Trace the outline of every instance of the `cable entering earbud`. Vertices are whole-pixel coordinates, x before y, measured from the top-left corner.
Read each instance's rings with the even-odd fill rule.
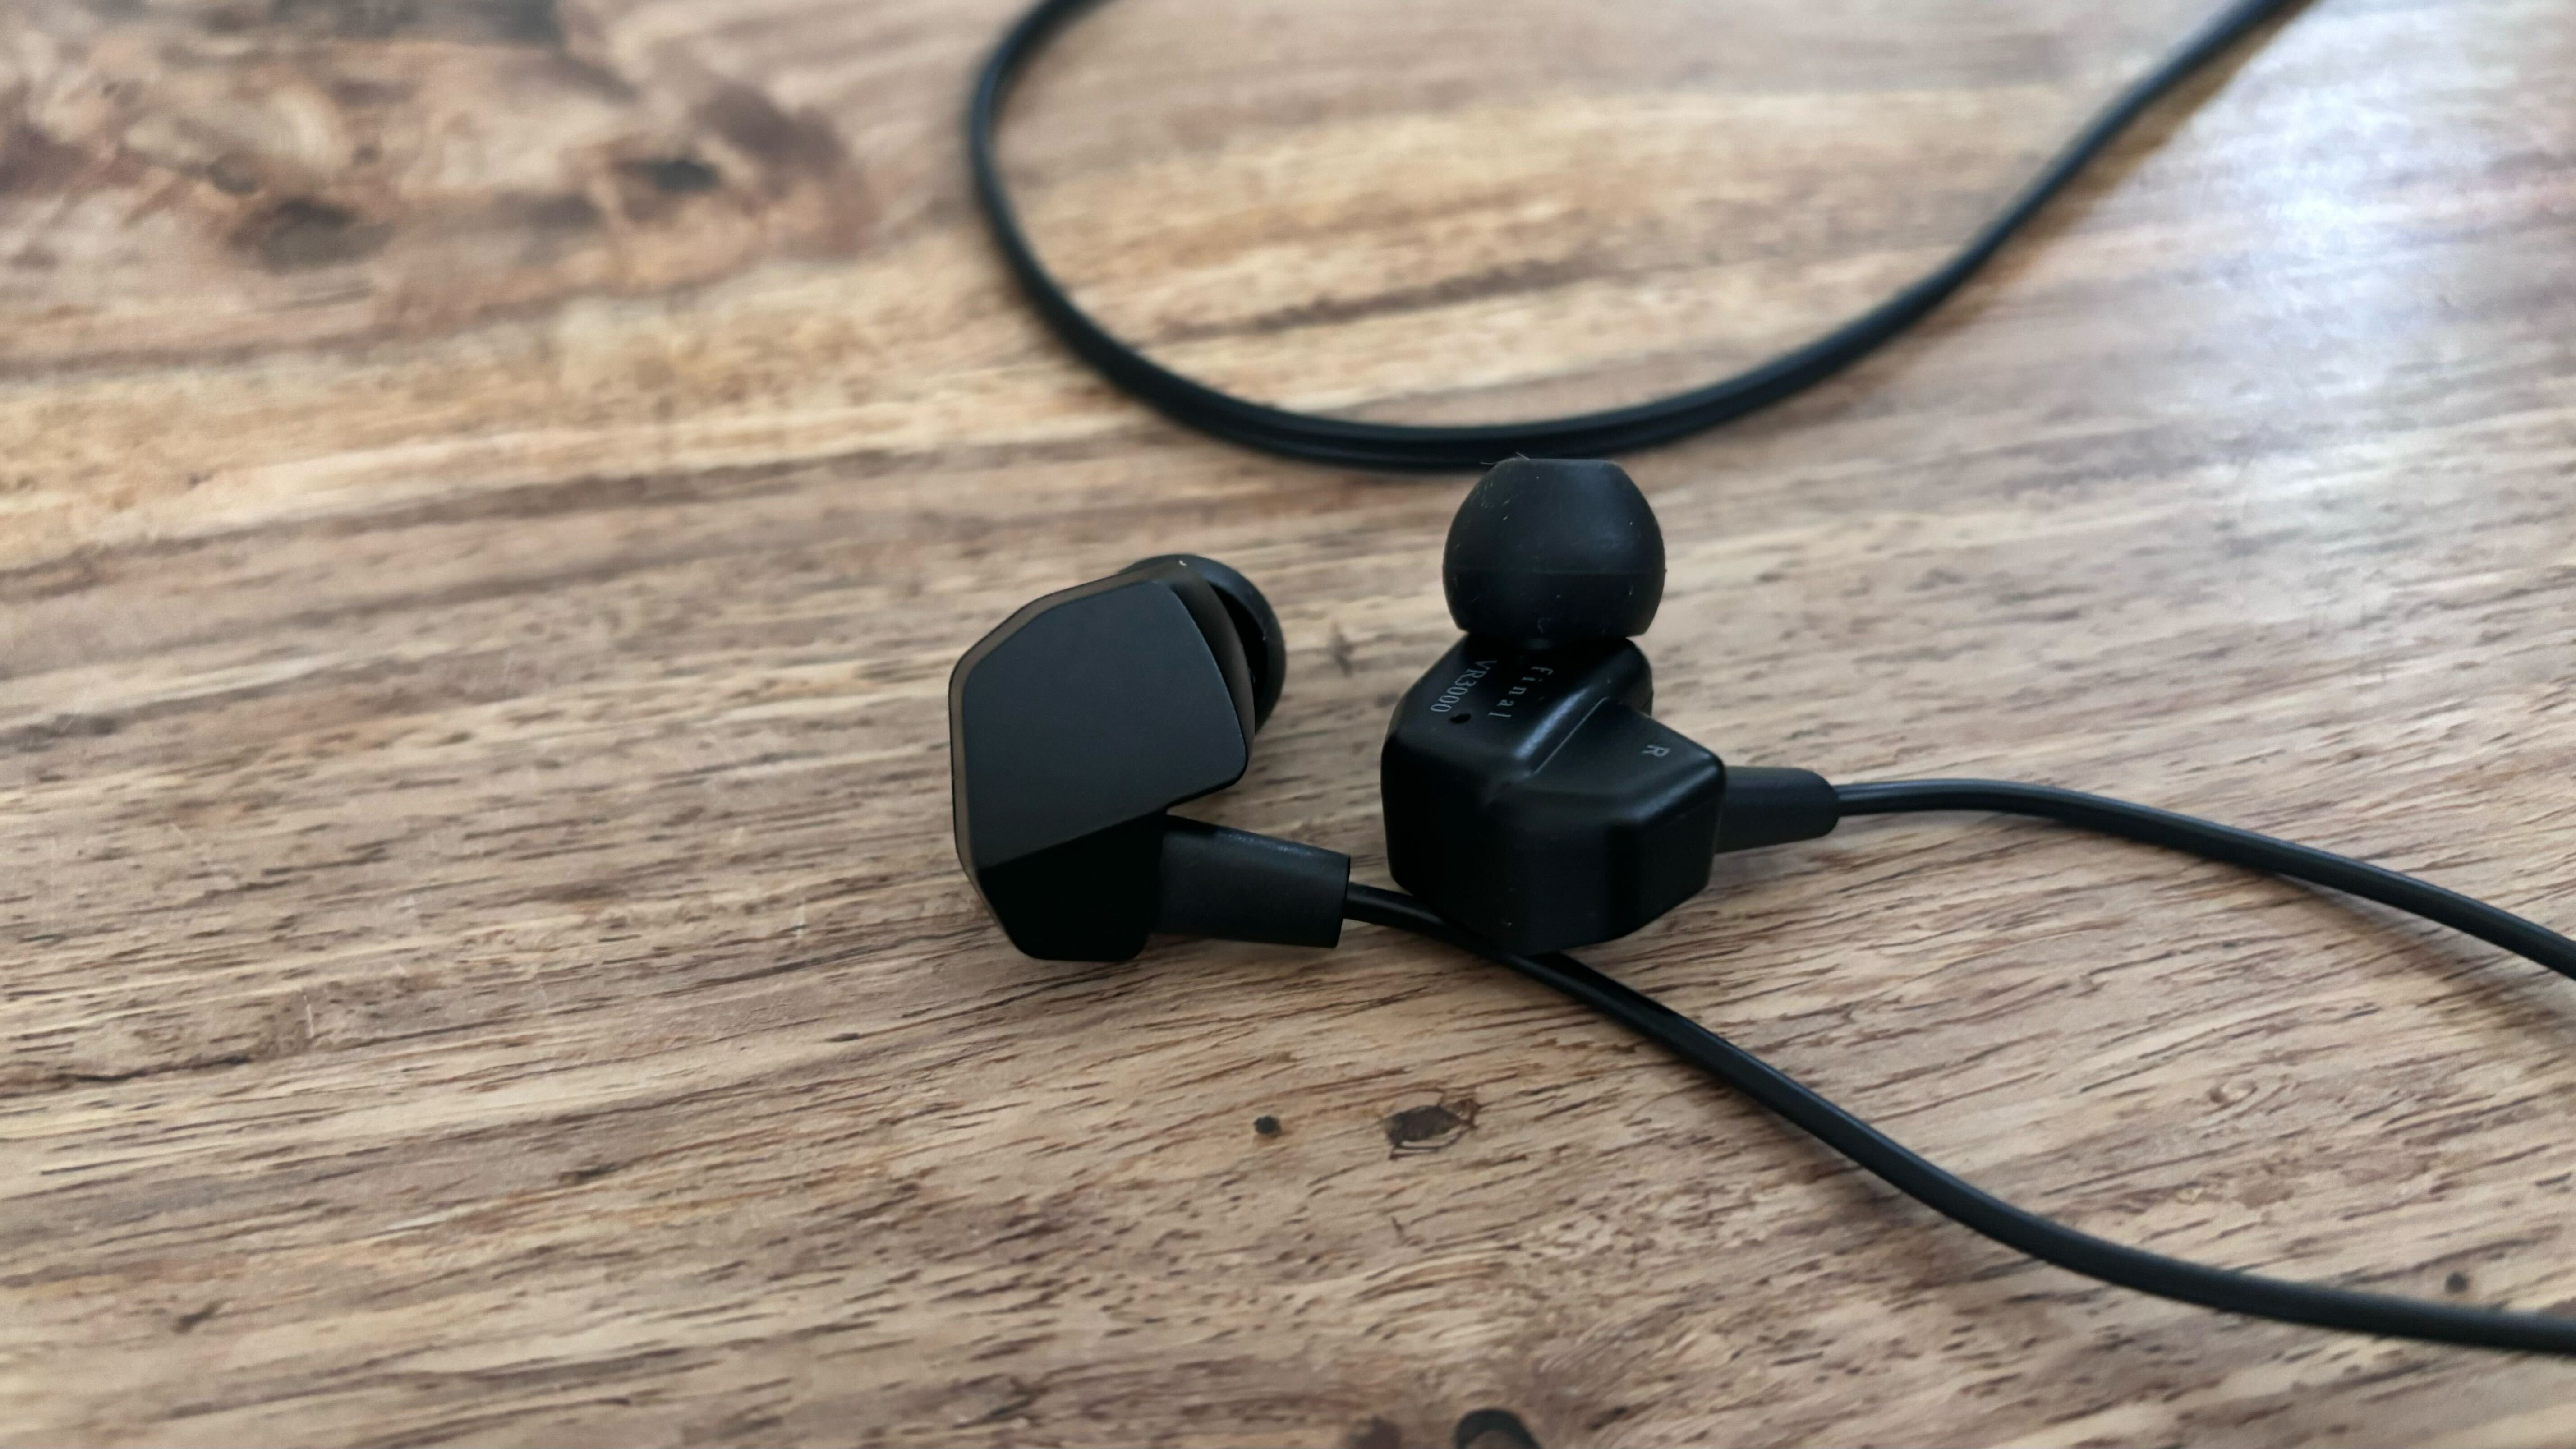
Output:
[[[1315,846],[1177,817],[1165,818],[1159,872],[1160,903],[1154,926],[1156,933],[1235,941],[1328,948],[1338,944],[1350,868],[1349,857]]]
[[[1729,766],[1727,770],[1715,849],[1719,853],[1766,847],[1821,837],[1834,831],[1844,813],[1835,787],[1820,774],[1804,769]]]

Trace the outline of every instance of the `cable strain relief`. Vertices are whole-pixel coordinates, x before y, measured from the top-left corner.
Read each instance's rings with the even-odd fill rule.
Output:
[[[1840,822],[1841,810],[1834,786],[1821,775],[1801,768],[1727,767],[1715,850],[1721,853],[1813,839],[1830,833]]]
[[[1166,818],[1159,863],[1160,902],[1153,930],[1159,933],[1237,941],[1328,948],[1339,943],[1350,869],[1349,857],[1319,847],[1179,817]]]

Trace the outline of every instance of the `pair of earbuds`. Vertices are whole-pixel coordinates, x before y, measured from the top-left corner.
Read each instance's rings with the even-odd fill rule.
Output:
[[[1443,572],[1451,613],[1465,636],[1426,671],[1398,705],[1381,761],[1389,866],[1398,882],[1442,916],[1516,952],[1549,952],[1626,936],[1704,889],[1716,851],[1820,836],[1838,819],[1831,786],[1809,771],[1727,769],[1714,753],[1652,719],[1652,668],[1632,640],[1650,627],[1664,588],[1664,542],[1650,505],[1626,473],[1610,462],[1514,459],[1491,470],[1467,496],[1449,533]],[[1133,958],[1153,932],[1317,947],[1338,943],[1350,862],[1337,853],[1170,816],[1171,807],[1236,783],[1283,688],[1286,650],[1274,610],[1244,575],[1207,557],[1168,554],[1031,602],[963,656],[950,686],[955,829],[961,862],[1015,946],[1035,958],[1106,961]]]
[[[1984,1193],[1703,1026],[1562,953],[1632,933],[1705,889],[1715,853],[1815,839],[1855,814],[1975,810],[2025,815],[2317,884],[2444,924],[2576,979],[2576,942],[2502,909],[2358,860],[2130,802],[2042,785],[1980,779],[1836,784],[1809,770],[1736,767],[1653,718],[1652,668],[1633,640],[1650,627],[1664,590],[1664,546],[1651,506],[1624,471],[1606,461],[1511,458],[1471,489],[1448,531],[1442,580],[1461,638],[1399,699],[1379,758],[1388,865],[1402,892],[1351,882],[1349,858],[1319,847],[1174,816],[1171,808],[1237,782],[1284,686],[1286,651],[1275,611],[1248,578],[1198,555],[1163,555],[1025,605],[962,656],[949,686],[954,823],[959,860],[1015,948],[1034,958],[1083,961],[1130,960],[1156,933],[1310,947],[1336,946],[1346,919],[1406,930],[1519,971],[1659,1043],[1955,1222],[2032,1256],[2123,1287],[2250,1316],[2397,1337],[2576,1356],[2576,1319],[2299,1284],[2171,1258],[2097,1238]]]

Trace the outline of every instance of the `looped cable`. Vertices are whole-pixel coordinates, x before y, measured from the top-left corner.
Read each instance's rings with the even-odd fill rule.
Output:
[[[1236,443],[1289,457],[1348,467],[1403,471],[1476,470],[1508,457],[1608,457],[1687,436],[1792,396],[1860,359],[1920,319],[1961,286],[2085,166],[2157,99],[2297,0],[2236,0],[2113,99],[1948,261],[1869,310],[1803,345],[1722,381],[1636,405],[1573,416],[1517,423],[1450,426],[1389,424],[1335,418],[1265,405],[1207,386],[1163,366],[1109,332],[1079,307],[1039,259],[1022,226],[996,159],[996,129],[1015,80],[1065,25],[1104,0],[1040,0],[1005,33],[976,77],[966,117],[966,145],[974,190],[997,249],[1038,315],[1063,343],[1115,385],[1180,423]]]

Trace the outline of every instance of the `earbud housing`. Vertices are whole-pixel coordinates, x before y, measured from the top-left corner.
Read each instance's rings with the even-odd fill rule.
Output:
[[[1471,635],[1452,648],[1400,700],[1381,753],[1381,783],[1390,870],[1400,885],[1449,918],[1516,952],[1541,953],[1612,939],[1639,928],[1706,888],[1718,835],[1727,774],[1717,755],[1650,718],[1653,676],[1643,653],[1624,639],[1554,650],[1526,650],[1497,639]]]
[[[1624,471],[1608,461],[1514,458],[1494,467],[1464,498],[1448,533],[1443,577],[1452,616],[1467,633],[1399,702],[1380,756],[1390,869],[1400,884],[1448,918],[1518,953],[1543,953],[1615,938],[1637,929],[1706,888],[1714,852],[1808,839],[1831,830],[1839,816],[1833,788],[1812,771],[1728,768],[1709,750],[1652,720],[1652,670],[1630,639],[1650,626],[1662,595],[1665,553],[1651,505]]]
[[[1043,597],[1016,612],[960,658],[949,689],[954,826],[958,859],[1017,949],[1044,959],[1114,961],[1136,956],[1154,930],[1296,944],[1337,942],[1348,861],[1336,853],[1169,817],[1169,807],[1232,785],[1245,772],[1256,727],[1277,697],[1285,659],[1275,615],[1248,580],[1212,560],[1174,555],[1145,560],[1115,575]]]

